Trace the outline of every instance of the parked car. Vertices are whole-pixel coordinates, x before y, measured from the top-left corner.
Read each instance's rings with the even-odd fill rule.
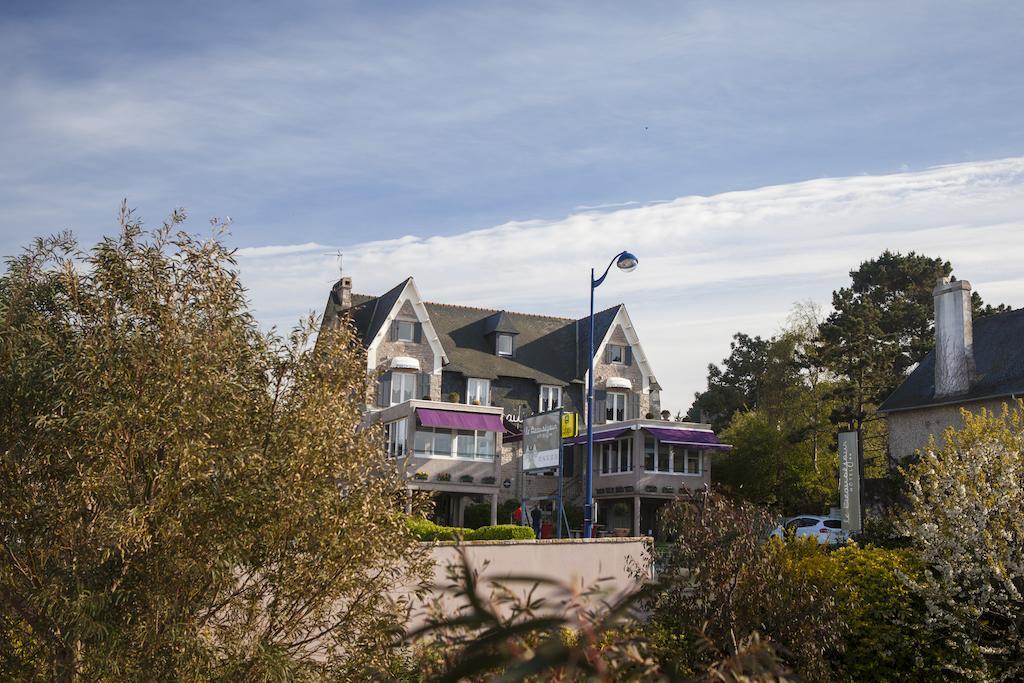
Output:
[[[814,537],[820,544],[839,545],[845,543],[848,539],[848,535],[842,528],[841,519],[829,516],[807,515],[801,515],[786,520],[772,531],[769,537],[783,538],[790,534],[796,537]]]

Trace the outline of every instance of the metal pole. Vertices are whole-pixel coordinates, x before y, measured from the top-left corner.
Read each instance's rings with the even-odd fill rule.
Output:
[[[587,443],[585,489],[584,526],[583,533],[584,538],[591,538],[593,529],[593,414],[593,403],[594,395],[593,386],[594,380],[593,376],[594,336],[594,272],[592,268],[590,279],[590,305],[588,346],[589,344],[588,363],[589,367],[588,376],[587,417]]]
[[[558,516],[557,531],[557,536],[559,539],[563,538],[562,527],[562,518],[564,515],[563,492],[564,454],[563,438],[561,433],[562,425],[562,417],[565,411],[560,408],[559,411],[558,431],[559,443],[558,478],[558,507],[555,514]]]

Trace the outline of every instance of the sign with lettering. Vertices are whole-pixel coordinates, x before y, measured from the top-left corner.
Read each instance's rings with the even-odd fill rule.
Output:
[[[557,468],[559,464],[561,441],[561,410],[556,410],[525,417],[523,421],[523,470],[527,471],[540,469]]]
[[[861,531],[862,524],[861,513],[861,488],[859,446],[859,433],[855,431],[846,431],[838,433],[839,462],[840,476],[839,482],[842,529],[848,533],[853,533]]]

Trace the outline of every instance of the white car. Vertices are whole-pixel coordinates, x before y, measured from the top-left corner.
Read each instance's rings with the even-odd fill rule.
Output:
[[[771,532],[770,537],[785,538],[788,534],[797,537],[814,537],[820,544],[839,545],[848,541],[848,535],[842,528],[841,519],[829,516],[801,515],[787,520]]]

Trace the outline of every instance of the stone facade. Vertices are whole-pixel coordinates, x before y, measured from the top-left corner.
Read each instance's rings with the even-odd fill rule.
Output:
[[[607,343],[596,351],[594,362],[595,424],[603,424],[606,416],[602,413],[606,393],[617,391],[638,397],[637,415],[627,414],[626,419],[641,419],[651,412],[650,392],[643,385],[643,372],[633,353],[632,348],[621,326],[617,324],[610,332]],[[628,355],[632,363],[608,363],[607,344],[619,345],[629,349]],[[631,390],[608,387],[609,378],[619,378],[629,380],[632,386]],[[580,411],[586,420],[586,405]],[[626,404],[628,410],[631,402],[627,399]]]
[[[976,414],[985,408],[999,415],[1005,406],[1013,401],[1008,397],[1002,400],[981,401],[940,406],[926,407],[889,413],[886,416],[888,427],[888,445],[890,455],[897,459],[903,459],[928,446],[930,439],[934,437],[937,445],[941,447],[943,443],[942,433],[948,428],[961,429],[964,423],[961,408]]]

